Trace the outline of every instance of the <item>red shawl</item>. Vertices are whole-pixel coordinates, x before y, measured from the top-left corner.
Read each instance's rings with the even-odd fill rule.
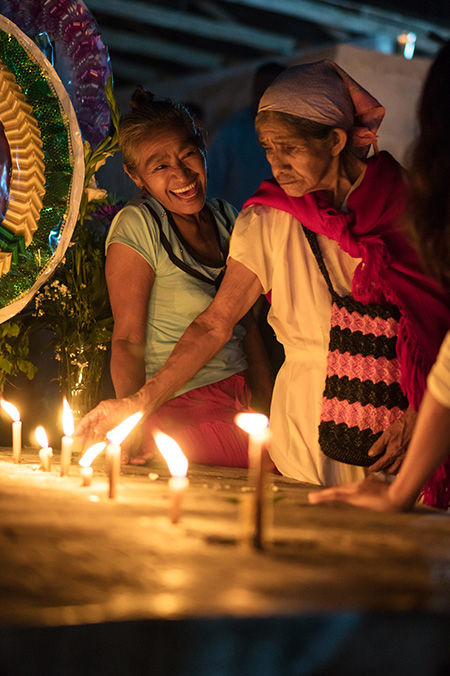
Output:
[[[435,282],[424,275],[416,253],[405,237],[401,224],[407,197],[406,187],[400,166],[389,153],[383,151],[369,159],[365,175],[362,182],[350,195],[347,201],[348,212],[338,211],[331,206],[322,192],[309,193],[302,197],[289,197],[274,180],[264,181],[253,196],[243,206],[263,204],[291,214],[303,225],[336,241],[342,249],[351,255],[362,259],[355,272],[352,287],[353,297],[361,302],[394,303],[402,313],[396,347],[403,375],[401,384],[411,406],[417,411],[426,385],[426,378],[450,324],[450,295]]]

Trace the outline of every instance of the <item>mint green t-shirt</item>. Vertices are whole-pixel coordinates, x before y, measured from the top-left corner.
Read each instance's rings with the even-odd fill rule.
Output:
[[[148,204],[158,217],[164,234],[170,244],[174,254],[186,264],[212,280],[218,276],[220,269],[204,265],[188,251],[171,226],[164,208],[151,197],[139,198],[130,201],[114,218],[106,242],[106,251],[111,243],[116,242],[129,246],[143,257],[155,272],[155,279],[150,296],[147,319],[145,358],[146,378],[150,377],[164,364],[187,327],[210,303],[216,292],[214,285],[193,277],[173,263],[161,242],[159,226],[144,203]],[[196,375],[177,392],[175,396],[201,386],[210,384],[226,378],[247,368],[247,360],[241,344],[246,330],[238,323],[230,340]],[[216,222],[222,248],[226,247],[230,237],[227,225],[233,224],[237,213],[230,204],[216,200],[207,200],[206,204],[212,212]]]

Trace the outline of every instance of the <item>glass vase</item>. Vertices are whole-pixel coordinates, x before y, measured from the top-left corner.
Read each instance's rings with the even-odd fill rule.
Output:
[[[99,403],[99,391],[100,381],[103,371],[106,352],[98,347],[92,348],[88,350],[82,346],[76,348],[70,347],[66,349],[66,360],[65,389],[68,402],[71,408],[74,417],[75,425],[93,408]]]

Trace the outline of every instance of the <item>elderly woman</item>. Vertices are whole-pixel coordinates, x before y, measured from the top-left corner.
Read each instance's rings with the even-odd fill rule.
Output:
[[[311,493],[309,502],[318,503],[340,500],[361,507],[382,511],[403,511],[411,508],[422,491],[427,503],[446,509],[450,501],[450,332],[448,332],[427,380],[427,389],[423,398],[407,455],[394,482],[385,482],[376,477]],[[442,95],[447,82],[450,65],[450,41],[439,52],[427,76],[419,106],[419,135],[415,145],[408,180],[410,187],[409,220],[415,243],[430,274],[450,289],[450,245],[449,160],[448,149],[450,142],[450,97]]]
[[[426,376],[450,321],[448,298],[441,288],[422,274],[412,248],[405,242],[398,221],[405,207],[405,188],[400,167],[387,152],[367,158],[385,109],[333,62],[325,61],[288,68],[269,86],[261,100],[256,121],[258,135],[272,168],[274,179],[263,184],[238,217],[232,238],[226,273],[219,292],[209,308],[192,323],[162,369],[133,396],[118,402],[103,402],[81,423],[80,436],[104,432],[106,424],[140,408],[152,412],[217,352],[230,335],[233,327],[262,293],[272,293],[269,320],[286,351],[286,359],[277,376],[271,410],[272,440],[270,454],[281,473],[299,480],[319,484],[330,484],[364,476],[363,464],[374,470],[396,471],[409,438],[411,423],[422,395]],[[339,457],[339,445],[346,451]]]

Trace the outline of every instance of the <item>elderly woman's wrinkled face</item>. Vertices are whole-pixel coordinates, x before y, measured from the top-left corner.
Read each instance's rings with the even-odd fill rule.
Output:
[[[307,139],[299,138],[289,124],[276,114],[272,114],[258,124],[258,132],[259,142],[265,150],[274,178],[288,195],[298,197],[317,190],[335,190],[338,178],[339,161],[333,150],[322,141],[314,139]]]
[[[136,151],[137,161],[137,171],[131,177],[139,188],[144,189],[169,211],[180,214],[191,214],[199,212],[204,205],[206,193],[206,168],[205,157],[184,130],[167,127],[160,130],[157,137],[152,137],[140,143]]]

